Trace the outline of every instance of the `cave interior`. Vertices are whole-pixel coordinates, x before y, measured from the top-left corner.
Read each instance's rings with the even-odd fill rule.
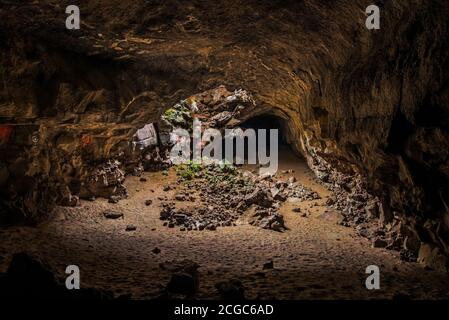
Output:
[[[449,16],[448,1],[380,1],[381,30],[366,29],[366,1],[231,1],[224,3],[165,1],[94,0],[80,3],[82,22],[79,30],[66,29],[65,1],[10,1],[0,12],[0,296],[24,296],[150,299],[163,298],[225,299],[231,297],[255,299],[370,299],[375,298],[448,299],[449,269]],[[191,131],[194,118],[202,121],[203,129],[213,128],[221,132],[229,128],[279,130],[276,173],[263,175],[260,166],[175,163],[170,154],[176,128]],[[367,266],[382,266],[383,290],[367,290],[364,280]],[[65,291],[66,267],[74,264],[82,275],[81,290]],[[263,143],[270,149],[269,137]]]

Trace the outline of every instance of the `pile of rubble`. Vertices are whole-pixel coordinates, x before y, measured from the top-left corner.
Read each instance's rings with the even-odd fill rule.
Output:
[[[310,200],[319,198],[318,194],[304,187],[291,178],[287,181],[279,180],[273,177],[260,177],[249,172],[242,173],[232,166],[210,165],[203,167],[191,164],[178,167],[179,180],[183,189],[174,196],[175,201],[196,201],[195,206],[177,209],[173,201],[163,203],[160,215],[160,219],[165,221],[165,225],[169,227],[179,226],[183,230],[214,230],[218,227],[233,226],[238,218],[248,211],[250,215],[249,224],[263,228],[281,232],[286,230],[282,216],[278,211],[281,203],[290,200],[297,201]],[[251,207],[255,210],[249,212]]]
[[[373,246],[399,251],[403,260],[410,261],[416,261],[420,245],[419,241],[414,233],[396,217],[394,213],[389,211],[384,207],[379,199],[368,192],[366,183],[360,174],[354,173],[343,173],[335,170],[323,159],[315,155],[313,159],[309,164],[320,182],[324,184],[328,189],[332,191],[332,196],[327,199],[326,205],[331,208],[338,211],[341,215],[339,224],[349,227],[354,227],[358,233],[360,235],[371,240]]]
[[[231,127],[236,125],[241,122],[240,119],[244,113],[251,112],[256,107],[256,103],[251,94],[244,90],[240,89],[233,91],[228,91],[224,85],[190,97],[177,103],[171,108],[167,109],[162,116],[159,124],[161,140],[168,141],[171,132],[176,128],[191,129],[194,117],[201,120],[203,128],[218,128]]]
[[[116,202],[119,200],[127,197],[127,191],[123,183],[125,179],[125,174],[120,168],[121,163],[116,160],[108,160],[108,161],[96,167],[93,171],[81,185],[80,197],[86,199],[92,200],[96,197],[100,197],[109,198],[111,202]]]

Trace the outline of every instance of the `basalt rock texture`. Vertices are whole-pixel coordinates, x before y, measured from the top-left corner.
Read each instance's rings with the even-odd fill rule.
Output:
[[[312,167],[326,166],[341,173],[364,177],[367,189],[382,201],[382,224],[398,221],[420,242],[433,243],[442,253],[449,254],[449,147],[448,26],[449,4],[444,1],[377,1],[381,11],[381,31],[370,31],[365,28],[365,8],[373,2],[367,0],[243,1],[189,1],[80,1],[81,30],[65,30],[65,6],[71,2],[49,1],[7,1],[0,11],[0,77],[1,165],[2,211],[28,218],[48,214],[52,204],[72,193],[78,194],[87,168],[127,153],[132,135],[145,124],[157,121],[163,111],[180,100],[197,93],[224,85],[231,91],[242,88],[251,93],[257,107],[241,117],[249,119],[259,114],[270,113],[282,119],[284,134],[295,149],[307,157]]]

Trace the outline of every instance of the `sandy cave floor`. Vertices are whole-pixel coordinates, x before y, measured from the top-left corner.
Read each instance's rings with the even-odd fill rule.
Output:
[[[214,286],[217,281],[235,278],[241,280],[246,289],[245,294],[248,299],[373,299],[384,298],[449,299],[449,276],[425,269],[417,264],[401,261],[397,252],[372,247],[367,239],[362,238],[352,229],[337,224],[337,213],[329,211],[324,203],[329,192],[316,182],[306,164],[289,152],[281,156],[280,171],[294,168],[294,173],[279,175],[284,177],[295,176],[300,183],[318,192],[322,199],[297,203],[285,203],[281,209],[288,231],[280,233],[251,226],[242,222],[233,227],[222,227],[214,231],[180,231],[178,227],[171,229],[163,226],[159,216],[161,202],[158,197],[172,197],[177,190],[163,191],[163,186],[168,183],[175,185],[176,175],[172,168],[167,177],[160,172],[146,172],[142,175],[148,180],[143,182],[137,177],[129,176],[125,182],[130,196],[116,204],[110,204],[107,200],[81,201],[81,206],[73,208],[58,206],[53,219],[37,227],[12,227],[0,230],[0,273],[5,271],[13,253],[24,250],[43,258],[63,278],[66,265],[74,264],[80,266],[82,286],[99,288],[113,291],[116,295],[129,294],[138,299],[156,297],[165,286],[170,278],[170,272],[160,268],[159,264],[167,261],[188,259],[200,264],[199,272],[200,286],[197,298],[220,298]],[[381,289],[370,291],[365,288],[365,267],[375,264],[381,268]],[[107,208],[124,213],[124,219],[112,220],[104,218],[103,213]],[[291,210],[297,206],[310,213],[306,218]],[[263,270],[263,263],[274,261],[274,269]],[[138,228],[134,231],[125,231],[126,226],[132,224]],[[147,199],[154,200],[151,206],[144,205]],[[156,247],[162,251],[158,254],[151,252]]]

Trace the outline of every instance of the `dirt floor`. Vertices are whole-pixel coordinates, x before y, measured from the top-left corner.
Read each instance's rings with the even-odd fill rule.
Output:
[[[167,177],[160,172],[142,174],[148,181],[140,181],[139,177],[128,176],[126,182],[130,197],[113,205],[103,198],[92,201],[81,201],[81,206],[72,208],[66,207],[57,208],[54,219],[37,227],[13,227],[0,230],[0,272],[6,271],[12,253],[25,250],[35,254],[44,259],[63,278],[66,265],[77,264],[81,271],[81,286],[110,290],[118,295],[131,293],[134,299],[152,298],[158,295],[170,279],[170,272],[162,269],[159,264],[169,261],[188,259],[198,263],[200,284],[198,298],[219,298],[215,285],[217,281],[235,278],[241,280],[246,289],[245,296],[251,299],[368,299],[389,298],[434,299],[449,298],[449,276],[425,269],[414,263],[402,262],[396,252],[371,247],[370,242],[358,236],[354,230],[337,224],[337,214],[329,210],[324,203],[329,192],[315,181],[305,163],[289,152],[282,154],[279,172],[292,168],[295,173],[279,175],[286,177],[295,176],[300,183],[318,192],[322,199],[297,203],[285,203],[281,209],[288,230],[282,233],[251,226],[242,221],[231,227],[220,227],[214,231],[182,231],[178,228],[165,227],[159,217],[161,199],[172,197],[177,190],[163,191],[163,186],[169,183],[176,186],[176,174],[171,168]],[[369,291],[365,286],[365,268],[370,265],[378,265],[381,271],[381,289]],[[111,220],[104,217],[103,212],[106,208],[124,213],[124,219]],[[263,264],[274,261],[274,269],[263,269]],[[129,224],[137,227],[136,231],[125,231]],[[291,210],[297,207],[302,208],[302,213],[296,213]],[[154,201],[149,207],[144,203],[148,198]],[[156,247],[160,249],[159,253],[152,252]]]

